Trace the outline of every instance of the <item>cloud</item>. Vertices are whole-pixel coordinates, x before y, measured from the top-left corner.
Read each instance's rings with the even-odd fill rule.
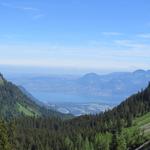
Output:
[[[150,38],[150,33],[144,33],[146,34],[142,33],[144,34],[138,34],[137,37],[148,39]]]
[[[123,34],[119,32],[118,32],[102,32],[103,35],[108,36],[118,36]]]
[[[98,42],[92,41],[93,43],[98,45],[96,47],[92,45],[91,47],[88,45],[76,47],[74,46],[69,47],[66,45],[62,45],[59,43],[55,44],[51,43],[42,43],[36,44],[38,43],[27,44],[25,43],[20,45],[16,44],[16,47],[13,43],[12,45],[8,44],[4,45],[5,46],[0,45],[0,54],[1,52],[0,60],[0,64],[27,66],[56,67],[72,68],[87,69],[97,69],[101,70],[105,69],[110,70],[125,70],[129,69],[138,68],[148,69],[150,65],[150,59],[149,61],[150,52],[150,45],[143,42],[138,42],[137,39],[133,40],[125,40],[127,39],[122,40],[118,39],[119,40],[113,40],[105,45],[103,41]]]
[[[38,11],[39,9],[31,7],[18,7],[21,9],[25,10]]]
[[[40,12],[41,11],[37,8],[30,6],[25,5],[27,6],[18,6],[14,5],[11,3],[0,3],[0,6],[11,9],[15,9],[21,11],[32,12],[32,15],[34,12],[34,14],[33,18],[36,19],[38,19],[44,16],[43,14],[39,14]]]
[[[0,3],[0,6],[11,9],[17,9],[15,10],[30,12],[31,13],[32,11],[32,18],[33,20],[37,20],[45,16],[44,14],[40,12],[40,9],[30,6],[26,5],[27,6],[18,6],[14,5],[11,3]]]
[[[0,6],[7,7],[8,8],[21,10],[32,11],[40,11],[38,10],[40,9],[36,8],[29,6],[14,6],[13,4],[9,3],[0,3]]]
[[[91,48],[77,48],[64,46],[42,45],[36,45],[38,44],[32,45],[20,45],[20,46],[12,44],[13,45],[3,45],[5,46],[0,45],[0,54],[1,52],[0,60],[0,64],[7,65],[23,66],[44,67],[51,67],[58,68],[56,67],[67,68],[77,68],[83,70],[85,69],[90,70],[94,69],[97,70],[120,70],[130,70],[139,68],[148,69],[150,65],[149,57],[150,55],[150,51],[146,51],[145,49],[137,49],[125,47],[127,48],[124,50],[120,49],[122,48],[116,49],[118,48],[114,49],[108,45],[108,47],[104,49],[103,47]],[[131,46],[130,44],[136,42],[131,41],[123,40],[125,41],[120,41],[120,45],[128,44]]]
[[[6,34],[1,34],[0,37],[1,38],[9,40],[13,40],[14,39],[22,37],[20,36],[22,35],[11,33],[4,33]]]
[[[44,17],[46,15],[42,14],[38,14],[34,16],[33,19],[36,20],[37,20]]]
[[[149,44],[141,43],[137,42],[133,40],[115,40],[114,43],[118,46],[126,47],[134,49],[142,49],[140,50],[145,49],[150,50],[150,45]]]
[[[18,59],[13,58],[9,59],[0,59],[0,64],[3,65],[9,65],[22,66],[39,67],[51,67],[58,68],[56,67],[65,68],[70,68],[87,69],[108,70],[125,70],[139,68],[148,69],[150,64],[150,62],[139,61],[128,60],[120,58],[118,59],[106,59],[104,58],[99,61],[91,59],[90,60],[82,59],[78,59],[75,61],[74,61],[70,59],[52,59],[54,58],[48,59],[41,58],[39,59],[32,59],[28,58],[24,59]]]

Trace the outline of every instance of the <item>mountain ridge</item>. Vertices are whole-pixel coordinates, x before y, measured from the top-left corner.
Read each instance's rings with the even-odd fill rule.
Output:
[[[68,120],[60,120],[45,118],[32,119],[28,118],[23,118],[19,119],[16,123],[17,129],[17,134],[19,137],[19,139],[27,139],[27,142],[23,140],[20,140],[19,147],[23,146],[24,150],[28,149],[32,145],[26,142],[32,143],[33,147],[37,146],[37,149],[49,149],[49,147],[54,150],[56,149],[69,150],[97,150],[101,149],[110,150],[126,150],[128,149],[133,150],[135,149],[150,139],[150,83],[145,89],[139,92],[132,95],[120,104],[111,110],[107,110],[106,112],[94,115],[86,115],[78,117]],[[20,134],[20,132],[23,133],[25,134]],[[45,145],[45,140],[47,142]],[[18,142],[18,138],[16,141]]]
[[[78,103],[82,102],[85,103],[89,103],[93,102],[98,104],[103,103],[117,105],[124,99],[128,97],[132,94],[137,92],[142,89],[144,89],[147,85],[149,81],[150,77],[150,71],[148,70],[144,70],[140,69],[132,72],[117,72],[106,74],[101,74],[89,73],[85,75],[74,77],[68,75],[58,76],[51,75],[41,76],[24,76],[22,79],[22,76],[18,76],[15,78],[9,78],[9,81],[10,80],[17,85],[24,87],[30,93],[38,100],[50,105],[56,104],[56,103],[60,105],[64,102],[65,103],[69,102]]]
[[[32,98],[22,92],[17,86],[6,80],[5,79],[1,73],[0,75],[0,112],[0,116],[4,118],[12,118],[21,116],[25,115],[26,116],[38,117],[43,116],[56,116],[63,117],[63,114],[55,111],[53,110],[47,109],[46,107],[38,105],[36,102],[31,99]]]

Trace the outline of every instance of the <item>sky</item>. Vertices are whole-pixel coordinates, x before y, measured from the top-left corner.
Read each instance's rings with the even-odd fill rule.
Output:
[[[72,72],[86,70],[87,72],[96,71],[123,71],[141,69],[150,69],[150,0],[71,0],[0,0],[0,65],[6,65],[24,67],[57,68],[61,68],[60,70],[70,69]]]

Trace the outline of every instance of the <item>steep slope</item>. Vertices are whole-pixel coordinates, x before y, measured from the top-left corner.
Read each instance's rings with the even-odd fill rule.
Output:
[[[43,103],[37,99],[31,94],[23,87],[22,86],[18,86],[19,89],[29,98],[37,104],[41,106],[44,106],[44,103]]]
[[[111,130],[112,127],[112,130],[116,127],[117,129],[117,123],[119,123],[119,121],[124,120],[124,124],[122,124],[123,127],[130,126],[131,126],[132,122],[133,119],[137,117],[141,116],[149,112],[150,112],[150,83],[149,83],[148,87],[140,92],[131,96],[124,101],[116,107],[111,110],[104,112],[106,113],[101,113],[98,115],[88,115],[79,117],[72,120],[75,123],[73,124],[79,123],[81,127],[82,126],[85,127],[85,123],[87,128],[92,125],[90,124],[94,122],[96,123],[94,125],[104,129],[104,125],[99,122],[104,122],[109,124],[110,120],[112,122],[114,122],[114,126],[111,126],[111,128],[108,126],[106,126],[105,130]]]
[[[35,119],[27,118],[19,118],[16,123],[17,130],[16,132],[21,142],[17,150],[20,150],[20,148],[23,144],[22,150],[31,149],[31,146],[36,147],[39,149],[50,149],[54,150],[58,149],[65,150],[101,150],[99,149],[106,150],[133,150],[142,145],[150,140],[150,83],[147,88],[138,93],[133,95],[119,105],[113,109],[101,114],[93,115],[88,115],[79,117],[69,120],[62,120],[54,118],[39,118]],[[148,150],[150,145],[145,145],[148,146]],[[27,140],[21,140],[25,138]],[[18,143],[18,138],[16,140]]]
[[[63,114],[59,113],[49,109],[43,108],[45,107],[40,106],[33,101],[26,95],[16,86],[10,82],[6,81],[2,75],[0,73],[0,116],[6,118],[10,118],[24,115],[27,116],[63,116]]]
[[[138,129],[142,131],[147,139],[150,139],[150,112],[147,113],[141,116],[134,119],[133,119],[132,123],[133,122],[131,127],[127,128],[124,128],[123,131],[124,133],[128,132],[132,133],[134,130]]]

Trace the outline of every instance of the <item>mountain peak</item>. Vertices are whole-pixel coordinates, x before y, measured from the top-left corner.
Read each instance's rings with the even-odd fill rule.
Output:
[[[145,70],[140,69],[133,72],[135,74],[142,74],[146,72]]]
[[[94,73],[88,73],[83,76],[85,78],[98,78],[100,76],[98,74]]]
[[[99,79],[99,75],[95,73],[87,73],[89,74],[85,74],[82,78],[81,77],[79,81],[82,83],[87,84],[91,83],[89,84],[95,84]]]

